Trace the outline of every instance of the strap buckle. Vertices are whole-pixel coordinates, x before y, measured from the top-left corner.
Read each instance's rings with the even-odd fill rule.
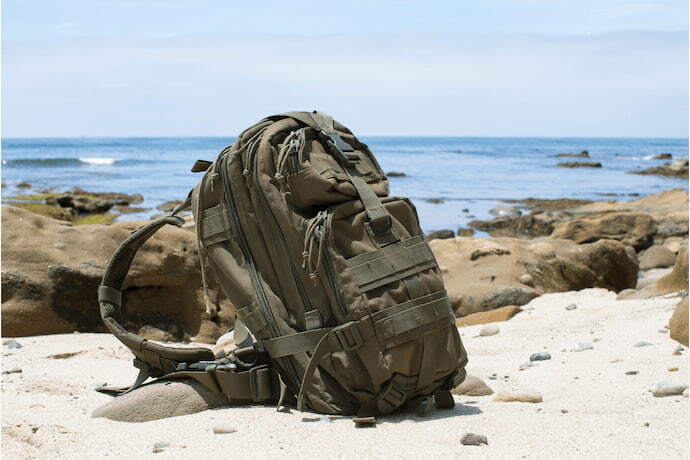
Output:
[[[399,384],[398,380],[394,376],[390,381],[386,389],[379,397],[377,403],[379,410],[383,413],[388,413],[393,411],[402,405],[405,400],[407,392],[403,386]]]
[[[346,351],[351,351],[360,347],[364,344],[364,340],[357,323],[353,321],[351,321],[336,327],[331,331],[329,339],[330,339],[332,344],[336,349]]]
[[[252,400],[256,402],[268,400],[272,398],[273,394],[272,388],[271,373],[268,364],[251,368],[248,372],[249,374],[249,388]]]
[[[324,139],[331,150],[331,152],[339,162],[347,164],[348,163],[358,161],[359,157],[354,152],[354,148],[344,140],[342,138],[337,132],[326,132],[324,129],[318,132]]]

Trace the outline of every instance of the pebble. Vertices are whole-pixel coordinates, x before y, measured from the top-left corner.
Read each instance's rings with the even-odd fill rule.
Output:
[[[569,411],[566,409],[561,409],[560,412],[564,414],[568,413]]]
[[[593,343],[596,343],[601,341],[601,338],[597,337],[596,337],[592,339]]]
[[[502,392],[498,393],[494,399],[494,401],[499,402],[517,402],[540,403],[544,401],[540,393],[535,391],[527,391],[525,392]]]
[[[660,382],[656,384],[656,387],[652,390],[652,394],[657,397],[675,396],[682,395],[684,391],[688,388],[688,384],[682,383],[664,382]]]
[[[536,352],[538,353],[533,353],[530,357],[530,361],[540,361],[549,360],[551,359],[551,355],[547,352]]]
[[[7,348],[16,349],[22,348],[22,345],[18,342],[16,340],[10,339],[9,340],[5,340],[3,341],[3,345],[9,347]]]
[[[627,375],[637,375],[638,373],[638,371],[634,370],[630,370],[632,371],[628,371],[624,374]]]
[[[237,429],[231,427],[219,426],[213,426],[212,430],[214,434],[229,434],[237,432]]]
[[[649,342],[643,341],[635,344],[634,347],[642,347],[653,346],[653,344]]]
[[[682,395],[683,397],[688,398],[689,396],[689,392],[687,388],[683,391]]]
[[[500,332],[500,328],[498,326],[491,324],[483,326],[480,330],[479,333],[480,336],[492,336],[497,334]]]
[[[568,311],[571,311],[576,309],[578,308],[576,304],[571,304],[567,306],[564,308]]]
[[[679,368],[677,367],[670,367],[669,369],[668,367],[668,372],[675,372],[679,370]]]
[[[659,329],[658,332],[664,334],[666,334],[668,331],[668,329],[664,328],[663,329]]]
[[[490,377],[489,375],[489,379],[494,380],[498,379],[497,378],[497,374],[495,373],[493,373]]]
[[[164,452],[166,448],[170,446],[171,445],[167,442],[158,442],[154,444],[152,451],[154,453],[159,453]]]
[[[9,370],[4,370],[3,369],[2,374],[8,374],[21,373],[23,372],[21,368],[13,368]]]
[[[581,342],[571,351],[578,352],[579,352],[587,350],[591,350],[594,348],[592,344],[587,342]]]
[[[535,366],[531,363],[533,362],[527,362],[520,364],[519,369],[520,370],[525,370],[529,368]]]
[[[488,446],[488,441],[486,436],[481,434],[465,433],[460,440],[463,445],[472,445],[479,446],[483,444]]]

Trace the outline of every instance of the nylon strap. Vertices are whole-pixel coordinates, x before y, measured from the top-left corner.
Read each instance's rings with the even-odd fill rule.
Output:
[[[314,350],[321,338],[331,331],[332,328],[321,328],[298,333],[292,334],[270,339],[262,340],[261,343],[272,359],[275,359],[303,352],[310,352]]]

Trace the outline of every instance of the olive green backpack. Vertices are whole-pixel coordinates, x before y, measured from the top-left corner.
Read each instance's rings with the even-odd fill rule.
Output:
[[[101,314],[108,329],[133,352],[140,374],[132,388],[109,390],[116,393],[131,391],[149,378],[194,378],[211,390],[224,393],[231,402],[271,402],[327,414],[358,414],[361,418],[392,412],[409,402],[432,397],[439,408],[454,407],[450,389],[464,380],[467,357],[454,321],[454,316],[435,257],[423,237],[414,205],[406,198],[388,197],[388,179],[368,147],[356,138],[347,128],[321,112],[292,112],[265,118],[242,133],[234,144],[221,152],[214,163],[199,161],[192,170],[206,172],[185,203],[170,214],[136,230],[112,257],[98,292]],[[207,348],[170,347],[141,338],[120,327],[126,275],[137,249],[165,224],[181,225],[184,220],[176,215],[190,205],[194,214],[202,264],[222,287],[236,309],[235,341],[239,347],[225,356],[216,356]]]

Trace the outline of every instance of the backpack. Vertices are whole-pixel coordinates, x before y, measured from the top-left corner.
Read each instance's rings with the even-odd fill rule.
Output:
[[[421,230],[415,207],[407,198],[388,197],[388,180],[370,149],[342,125],[323,112],[290,112],[265,118],[242,133],[233,145],[222,150],[215,162],[197,161],[191,171],[206,172],[185,202],[168,215],[141,227],[126,239],[110,260],[98,291],[101,315],[108,329],[133,352],[139,375],[131,388],[107,389],[112,394],[130,391],[149,379],[193,378],[212,391],[224,393],[232,403],[278,402],[279,407],[291,407],[323,413],[368,417],[389,413],[412,401],[433,399],[438,408],[451,408],[455,404],[449,390],[464,380],[467,357],[456,327],[454,313],[444,287],[441,272]],[[195,220],[204,284],[212,274],[236,309],[235,341],[238,347],[226,356],[215,356],[209,348],[170,347],[144,339],[120,327],[126,274],[138,248],[164,224],[181,226],[184,221],[178,214],[190,206]]]

